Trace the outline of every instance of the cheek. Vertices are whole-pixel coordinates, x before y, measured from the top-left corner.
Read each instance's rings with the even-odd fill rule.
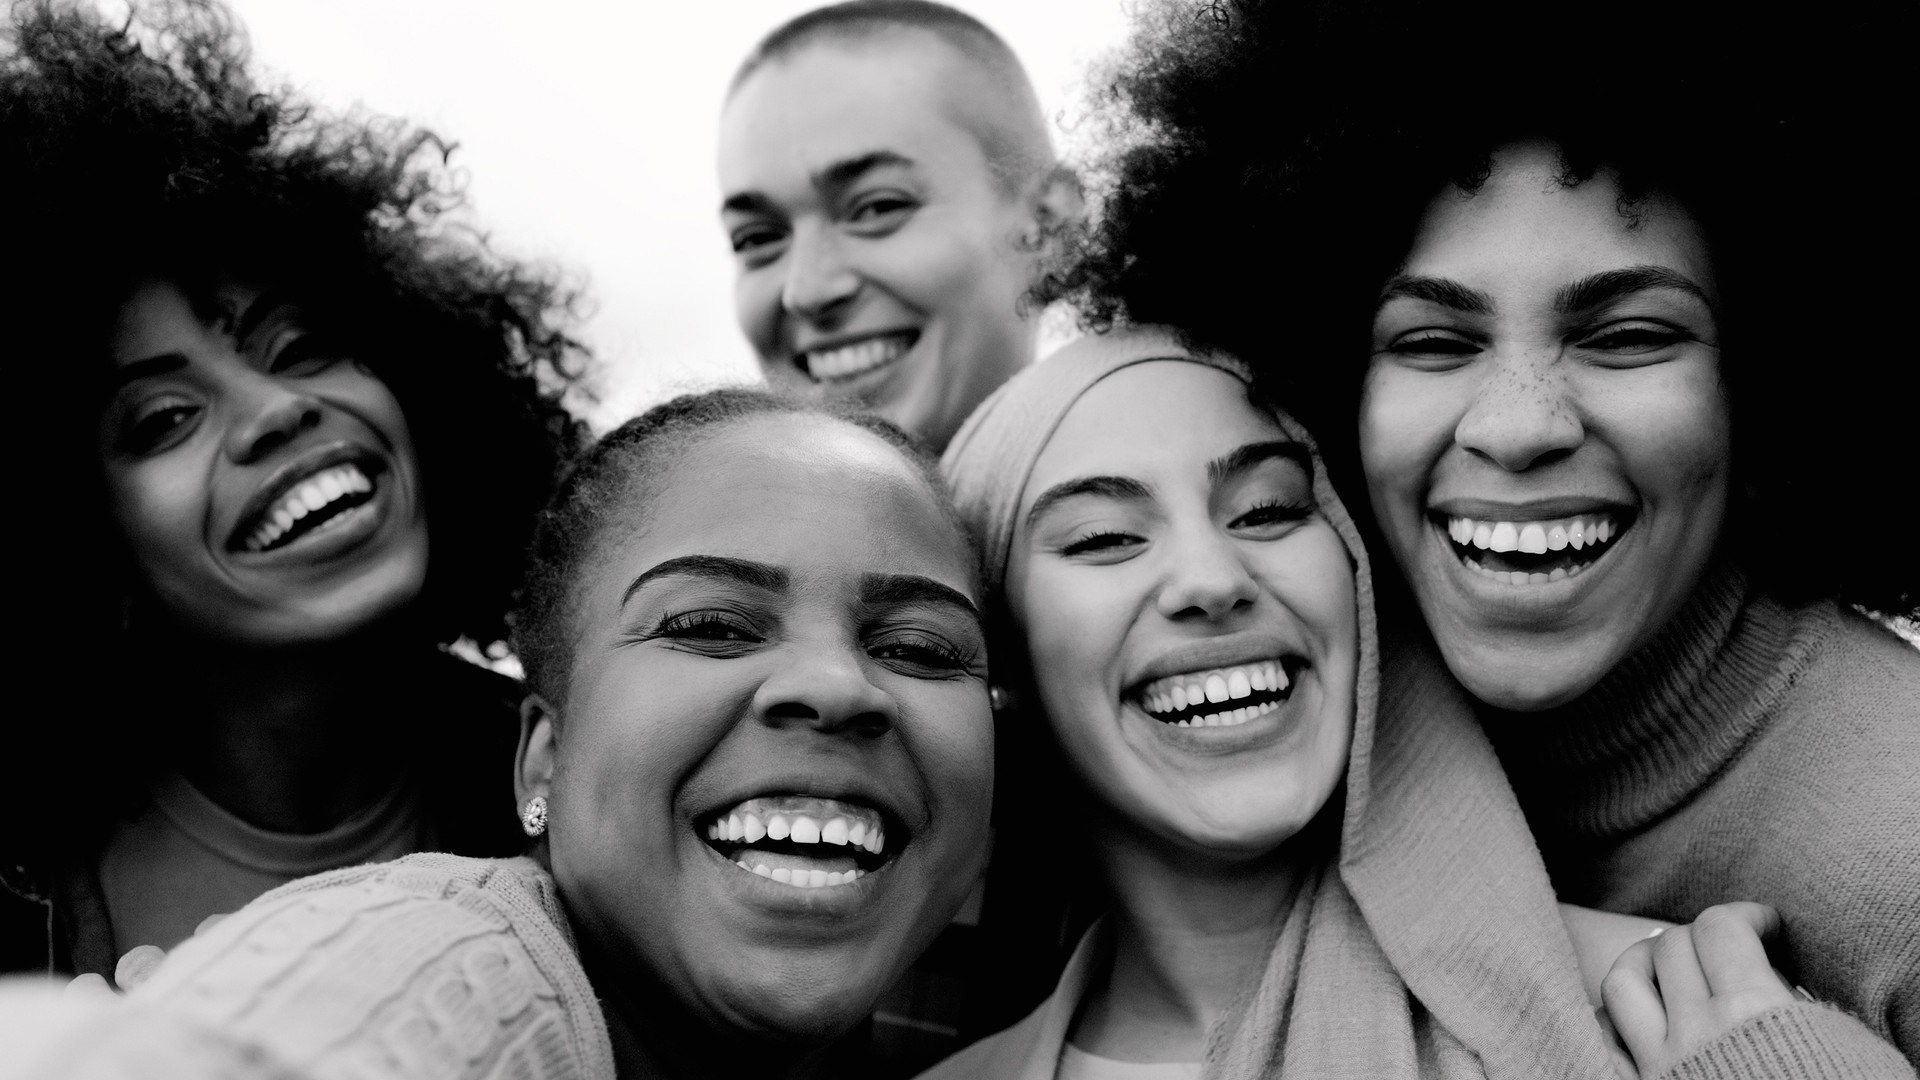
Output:
[[[1648,500],[1685,505],[1723,491],[1728,483],[1731,460],[1731,426],[1727,403],[1716,381],[1697,375],[1691,378],[1665,380],[1614,412],[1620,419],[1618,444],[1636,485]]]
[[[205,547],[209,496],[205,471],[182,458],[164,457],[129,469],[110,472],[108,491],[115,519],[136,563],[155,584],[181,570]]]
[[[1360,408],[1359,441],[1363,469],[1377,509],[1385,517],[1394,516],[1401,508],[1385,497],[1390,493],[1419,492],[1434,459],[1450,439],[1449,407],[1437,381],[1383,365],[1374,365],[1366,379]]]
[[[755,351],[763,357],[774,353],[781,312],[781,277],[778,270],[780,262],[768,266],[740,271],[735,280],[733,294],[736,323]]]

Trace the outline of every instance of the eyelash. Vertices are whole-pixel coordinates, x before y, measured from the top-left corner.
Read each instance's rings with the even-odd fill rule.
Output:
[[[890,639],[870,646],[867,652],[877,660],[895,659],[938,670],[953,671],[964,670],[972,666],[974,658],[946,642],[932,636],[915,632],[903,632]],[[931,656],[932,660],[918,659],[911,655],[889,657],[885,654],[891,651],[899,651],[924,657]]]
[[[1266,517],[1260,524],[1288,523],[1301,521],[1311,517],[1316,508],[1310,503],[1274,499],[1261,502],[1251,507],[1234,520],[1238,523],[1247,523],[1247,519],[1263,513]]]
[[[176,402],[162,406],[146,409],[133,416],[125,426],[120,441],[121,445],[127,452],[137,455],[149,454],[168,444],[171,437],[192,419],[199,406],[184,402]],[[176,414],[188,414],[169,422],[159,419]]]
[[[1075,539],[1062,546],[1061,554],[1070,557],[1113,548],[1127,542],[1138,542],[1140,538],[1133,534],[1111,530],[1092,533]]]
[[[650,636],[670,638],[675,640],[721,643],[752,643],[762,640],[744,618],[730,613],[706,610],[671,615],[662,620]]]

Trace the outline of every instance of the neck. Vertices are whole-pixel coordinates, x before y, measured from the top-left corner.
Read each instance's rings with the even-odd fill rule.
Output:
[[[743,1030],[718,1031],[682,1007],[672,994],[646,978],[625,978],[620,972],[627,966],[603,958],[596,963],[583,940],[583,960],[603,1009],[618,1076],[623,1080],[700,1080],[713,1077],[752,1077],[756,1080],[822,1080],[856,1075],[858,1064],[847,1059],[846,1044],[811,1046],[793,1040],[760,1038]]]
[[[1296,902],[1313,861],[1312,829],[1258,859],[1232,859],[1194,854],[1116,825],[1097,828],[1096,847],[1113,898],[1109,918],[1114,937],[1114,959],[1106,982],[1090,993],[1073,1033],[1073,1042],[1089,1052],[1128,1061],[1197,1061],[1203,1057],[1208,1033],[1267,965],[1273,942]]]
[[[308,834],[326,831],[391,790],[410,755],[404,752],[411,733],[403,726],[413,714],[408,667],[418,665],[418,649],[387,634],[371,633],[345,640],[297,647],[247,648],[174,634],[143,644],[148,684],[167,687],[157,735],[169,763],[217,804],[252,825],[271,831]]]

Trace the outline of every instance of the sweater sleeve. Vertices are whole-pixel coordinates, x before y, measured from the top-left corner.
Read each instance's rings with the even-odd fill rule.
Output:
[[[1914,1080],[1916,1073],[1900,1052],[1842,1009],[1819,1003],[1797,1002],[1770,1010],[1722,1034],[1661,1075],[1657,1080]]]
[[[104,1079],[125,1076],[394,1080],[541,1080],[612,1075],[611,1053],[601,1016],[559,916],[549,881],[517,871],[515,864],[424,854],[393,863],[328,873],[278,889],[185,944],[91,1032],[74,1041],[54,1075]]]

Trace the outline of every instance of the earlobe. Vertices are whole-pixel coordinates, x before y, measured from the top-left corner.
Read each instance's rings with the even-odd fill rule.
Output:
[[[558,711],[539,694],[533,692],[524,699],[521,706],[521,733],[515,759],[515,790],[517,803],[523,806],[533,797],[549,797],[555,755],[558,747]]]

